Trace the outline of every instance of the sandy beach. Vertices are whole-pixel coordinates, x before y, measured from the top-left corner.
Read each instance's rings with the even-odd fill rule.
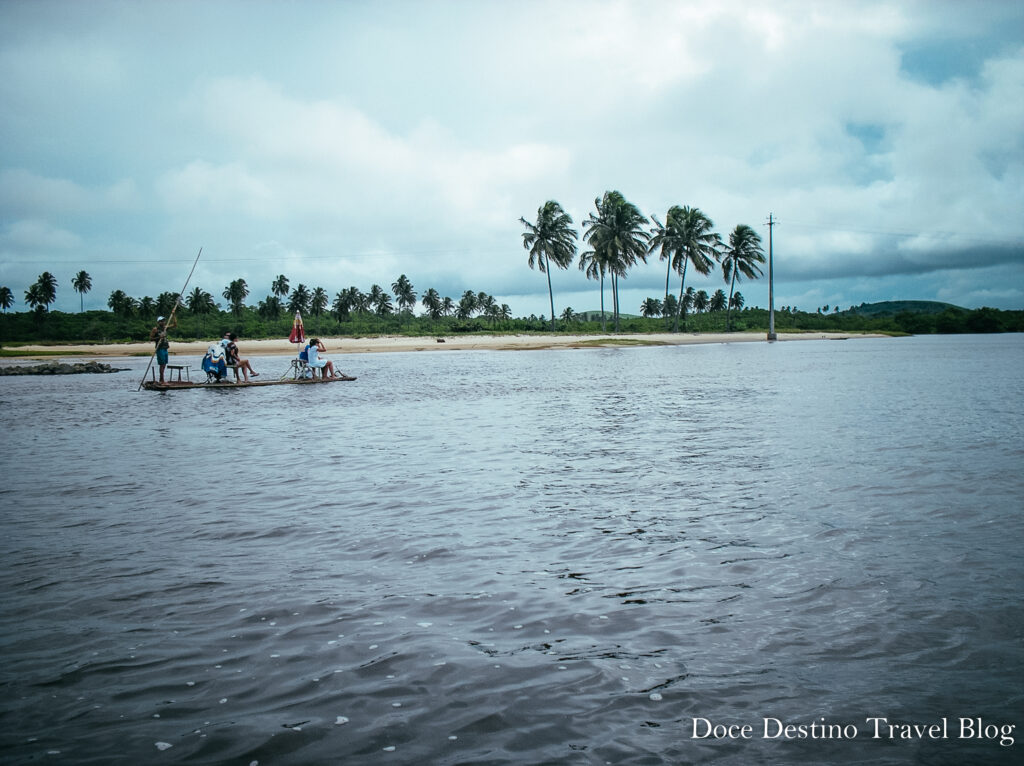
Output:
[[[617,347],[647,345],[681,345],[711,343],[766,342],[766,335],[762,332],[744,333],[712,333],[696,334],[674,333],[653,334],[537,335],[462,335],[429,337],[382,336],[351,338],[321,338],[329,354],[473,350],[524,350],[569,348]],[[26,345],[7,349],[7,354],[27,358],[42,356],[111,357],[147,356],[153,353],[152,343],[139,343],[63,345]],[[297,348],[286,339],[240,340],[239,345],[243,357],[276,356],[294,354]],[[841,340],[858,337],[880,337],[867,335],[843,333],[795,333],[778,335],[778,342],[804,340]],[[202,357],[210,341],[178,341],[171,339],[171,356]]]

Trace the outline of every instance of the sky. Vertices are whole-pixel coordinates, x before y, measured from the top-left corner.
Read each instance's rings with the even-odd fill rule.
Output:
[[[550,314],[545,274],[528,267],[520,216],[532,221],[546,200],[555,199],[580,227],[604,192],[617,189],[646,215],[661,219],[673,204],[698,207],[724,238],[740,223],[758,230],[767,256],[770,214],[775,305],[807,310],[888,300],[938,300],[970,308],[1024,309],[1024,4],[1013,0],[786,2],[651,0],[377,0],[373,2],[0,0],[0,279],[25,311],[24,292],[46,270],[58,279],[56,310],[79,310],[71,278],[84,269],[93,279],[84,308],[102,309],[117,288],[137,298],[179,291],[202,247],[192,282],[219,300],[231,279],[246,279],[251,306],[268,295],[275,275],[334,294],[353,285],[366,292],[406,274],[420,297],[430,287],[457,300],[465,290],[489,293],[519,316]],[[574,265],[552,274],[556,313],[598,309],[600,288]],[[666,265],[655,253],[631,271],[622,286],[621,311],[637,314],[643,298],[664,296]],[[738,284],[748,306],[769,307],[767,264],[762,279]],[[685,284],[710,292],[725,286],[720,269],[702,277],[690,270]]]

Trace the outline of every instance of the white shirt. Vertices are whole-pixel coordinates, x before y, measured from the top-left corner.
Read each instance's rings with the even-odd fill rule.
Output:
[[[321,368],[326,365],[326,361],[319,359],[317,346],[313,345],[310,345],[307,352],[308,356],[308,366],[316,368]]]

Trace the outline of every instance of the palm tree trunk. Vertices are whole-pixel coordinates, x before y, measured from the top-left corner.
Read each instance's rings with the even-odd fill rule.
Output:
[[[618,280],[618,275],[613,272],[612,277],[613,305],[614,330],[617,334],[620,330],[619,313]]]
[[[681,276],[681,282],[679,299],[676,310],[675,322],[673,332],[679,332],[679,322],[683,304],[685,277],[686,271],[688,264],[688,259],[684,259],[683,264],[683,268]]]
[[[730,292],[727,304],[727,315],[726,332],[729,332],[731,327],[731,309],[733,293],[736,276],[736,270],[734,269],[732,274],[732,278],[730,284]]]
[[[555,333],[555,311],[553,303],[553,294],[550,273],[550,264],[546,254],[545,256],[546,272],[549,290],[549,295],[551,311],[551,331]]]
[[[601,314],[602,332],[606,332],[606,323],[604,301],[604,274],[602,270],[600,277],[600,288],[601,298],[600,302],[601,306]]]
[[[666,260],[668,261],[666,275],[666,279],[665,298],[666,302],[669,295],[669,286],[671,270],[672,260],[671,256]]]

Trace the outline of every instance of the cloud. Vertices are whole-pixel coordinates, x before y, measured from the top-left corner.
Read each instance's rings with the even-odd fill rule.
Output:
[[[546,303],[546,280],[526,267],[518,220],[555,198],[580,222],[605,189],[619,189],[646,213],[662,216],[671,204],[694,204],[710,215],[723,235],[742,222],[764,234],[769,211],[782,223],[775,231],[778,279],[845,305],[913,284],[937,294],[940,273],[980,274],[1021,265],[1024,236],[1024,47],[1010,31],[1024,16],[1020,4],[739,2],[576,2],[305,4],[293,8],[223,1],[208,3],[142,4],[0,3],[0,91],[10,108],[0,129],[0,223],[9,235],[23,221],[78,238],[74,256],[84,265],[107,256],[187,262],[201,243],[206,249],[199,277],[212,293],[242,275],[257,295],[277,273],[330,290],[389,283],[405,272],[419,289],[534,295]],[[159,293],[173,268],[122,270],[129,293]],[[664,290],[662,263],[655,261],[629,275],[629,290]],[[574,269],[555,275],[556,289],[597,293]],[[767,300],[763,283],[744,288],[750,306]],[[985,297],[980,276],[965,293]]]
[[[139,193],[132,179],[123,179],[109,185],[89,187],[66,178],[46,177],[28,170],[16,168],[0,169],[0,207],[5,217],[34,216],[56,216],[77,215],[130,208],[139,203]]]
[[[216,166],[204,161],[197,160],[180,169],[170,171],[157,181],[157,189],[165,205],[171,209],[187,213],[202,211],[207,214],[223,215],[237,213],[252,217],[274,215],[276,209],[274,196],[266,181],[254,175],[238,163]]]
[[[287,96],[280,86],[259,78],[220,78],[207,83],[196,96],[195,106],[206,127],[220,134],[247,169],[246,189],[253,189],[252,174],[257,172],[263,179],[260,189],[282,210],[301,217],[336,216],[342,218],[368,218],[379,227],[395,222],[396,211],[443,226],[454,219],[491,222],[510,213],[505,189],[533,184],[543,175],[566,172],[569,157],[563,148],[536,142],[525,142],[490,148],[464,147],[450,130],[426,119],[406,134],[392,132],[343,100],[304,100]],[[237,171],[231,171],[229,183],[237,183]]]
[[[19,258],[31,255],[50,253],[54,251],[69,251],[81,245],[82,239],[72,232],[55,227],[44,221],[36,220],[19,220],[7,226],[0,236],[0,252],[10,256]]]

